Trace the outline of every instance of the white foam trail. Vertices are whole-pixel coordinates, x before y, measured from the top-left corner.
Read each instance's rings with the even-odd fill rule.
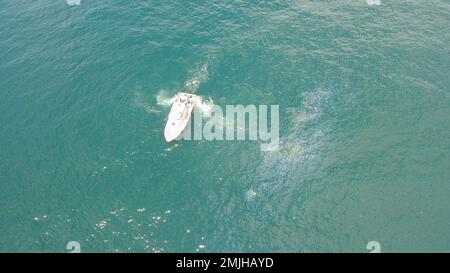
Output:
[[[203,97],[199,96],[197,96],[196,106],[202,113],[204,117],[210,117],[211,115],[212,110],[214,106],[214,103],[212,99],[210,98],[208,98],[204,99]]]
[[[67,4],[71,6],[77,5],[81,5],[81,0],[66,0]]]
[[[253,189],[249,189],[246,193],[246,197],[247,201],[253,201],[257,195],[257,194]]]
[[[161,89],[159,93],[158,93],[156,97],[157,103],[157,105],[165,107],[169,107],[171,104],[172,97],[163,89]]]
[[[201,69],[193,73],[191,78],[185,82],[185,88],[182,92],[192,93],[196,93],[197,90],[201,84],[207,81],[209,76],[208,73],[208,65],[206,62],[201,68]],[[203,117],[210,117],[214,104],[212,98],[204,98],[200,96],[197,96],[196,106],[202,113]],[[156,96],[157,105],[163,107],[170,107],[173,99],[177,95],[170,94],[162,88]]]
[[[372,6],[373,5],[381,5],[381,0],[366,0],[366,2],[367,4]]]

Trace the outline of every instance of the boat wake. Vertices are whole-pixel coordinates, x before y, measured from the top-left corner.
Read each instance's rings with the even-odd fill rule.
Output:
[[[166,90],[163,89],[162,88],[156,96],[156,101],[158,106],[166,107],[170,107],[171,103],[172,100],[174,96],[170,95]]]
[[[192,75],[189,80],[186,81],[184,85],[185,85],[184,90],[180,91],[181,92],[195,94],[202,83],[206,82],[209,76],[208,69],[208,63],[206,63],[198,70],[191,73]],[[210,117],[214,105],[213,100],[209,97],[203,97],[196,94],[196,108],[201,111],[204,117]],[[156,102],[158,106],[166,108],[171,106],[172,103],[178,92],[175,94],[164,89],[161,89],[156,96]]]
[[[197,110],[199,110],[202,114],[203,117],[207,118],[211,117],[211,113],[213,109],[214,103],[212,99],[213,98],[208,97],[206,98],[199,96],[197,96],[196,105]]]

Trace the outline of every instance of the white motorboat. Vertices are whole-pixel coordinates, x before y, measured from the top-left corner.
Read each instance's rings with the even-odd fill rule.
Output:
[[[179,92],[171,101],[172,105],[165,128],[164,132],[165,140],[169,142],[174,140],[181,136],[185,128],[189,121],[195,105],[197,97],[195,94],[185,93]]]

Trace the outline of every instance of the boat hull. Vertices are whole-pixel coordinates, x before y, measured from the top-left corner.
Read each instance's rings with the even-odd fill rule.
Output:
[[[165,128],[164,133],[165,140],[168,142],[175,140],[181,136],[185,128],[189,122],[191,115],[195,106],[196,95],[187,93],[178,93],[173,100],[172,105]]]

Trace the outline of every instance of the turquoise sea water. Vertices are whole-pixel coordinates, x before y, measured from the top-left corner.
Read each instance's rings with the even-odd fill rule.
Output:
[[[420,251],[433,252],[450,250],[450,4],[447,0],[405,1],[382,0],[382,5],[368,5],[365,0],[339,1],[156,1],[101,1],[81,0],[81,5],[70,6],[63,0],[5,0],[0,12],[0,252],[67,252],[66,242],[79,241],[82,252],[251,252],[367,252],[368,241],[379,241],[382,252]],[[169,108],[165,102],[179,91],[194,92],[220,106],[231,104],[280,104],[280,149],[275,152],[261,152],[258,141],[185,141],[167,144],[162,135]]]

